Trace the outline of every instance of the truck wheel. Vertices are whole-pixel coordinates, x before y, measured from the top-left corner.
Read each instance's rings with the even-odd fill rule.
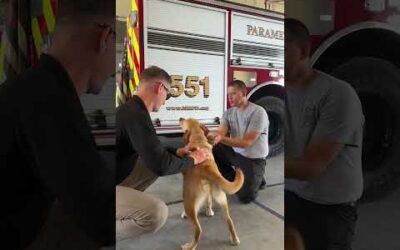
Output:
[[[389,62],[378,58],[359,57],[350,60],[335,68],[332,72],[333,75],[350,83],[356,90],[362,103],[365,120],[362,163],[363,162],[364,191],[361,201],[368,202],[382,198],[396,188],[400,182],[400,168],[398,164],[400,160],[400,155],[398,151],[400,147],[400,69]]]
[[[283,124],[284,118],[284,101],[278,97],[270,96],[265,96],[255,101],[255,103],[263,107],[266,111],[268,115],[269,123],[268,139],[269,141],[269,153],[268,157],[274,156],[282,152],[284,147],[284,128]]]

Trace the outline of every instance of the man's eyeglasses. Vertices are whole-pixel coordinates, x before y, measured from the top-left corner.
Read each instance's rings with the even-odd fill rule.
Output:
[[[166,91],[167,94],[166,99],[167,101],[171,96],[170,91],[170,87],[166,86],[166,84],[162,82],[156,82],[159,83],[163,86]]]
[[[100,23],[94,22],[94,23],[96,26],[104,29],[105,28],[110,28],[111,32],[115,38],[116,36],[116,32],[112,27],[111,25],[104,23]]]

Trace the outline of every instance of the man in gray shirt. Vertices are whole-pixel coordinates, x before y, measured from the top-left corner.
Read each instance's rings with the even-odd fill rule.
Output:
[[[217,164],[222,175],[228,180],[233,181],[235,173],[233,167],[240,167],[243,171],[245,176],[245,180],[242,188],[238,191],[237,195],[240,201],[244,203],[248,203],[255,199],[259,189],[265,185],[264,177],[266,162],[266,158],[268,154],[268,138],[267,134],[269,123],[266,111],[262,107],[248,101],[246,95],[247,90],[245,83],[239,80],[234,80],[228,88],[228,98],[232,107],[224,113],[217,133],[210,133],[210,137],[216,145],[213,149],[213,153]],[[230,137],[226,136],[229,131]]]
[[[351,249],[357,215],[355,203],[361,196],[363,187],[361,160],[362,139],[364,118],[360,101],[354,89],[347,83],[319,71],[312,69],[309,62],[309,33],[304,24],[294,19],[285,19],[285,76],[287,92],[286,101],[285,172],[285,223],[292,225],[298,229],[304,239],[306,249]]]

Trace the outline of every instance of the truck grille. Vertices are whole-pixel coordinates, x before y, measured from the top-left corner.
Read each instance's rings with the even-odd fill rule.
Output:
[[[252,45],[239,44],[235,43],[233,45],[233,54],[239,54],[243,55],[256,56],[260,57],[261,56],[277,58],[283,58],[284,54],[284,49],[282,48],[275,48]]]
[[[189,36],[185,36],[177,34],[171,34],[161,33],[152,31],[148,31],[148,42],[149,46],[163,46],[173,48],[179,48],[199,51],[210,52],[225,53],[225,43],[222,38],[207,39],[197,35],[199,37]]]

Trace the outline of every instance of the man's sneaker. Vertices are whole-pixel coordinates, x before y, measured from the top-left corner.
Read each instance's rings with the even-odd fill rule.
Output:
[[[265,178],[263,177],[262,181],[259,187],[260,191],[261,190],[265,189],[267,184]]]

